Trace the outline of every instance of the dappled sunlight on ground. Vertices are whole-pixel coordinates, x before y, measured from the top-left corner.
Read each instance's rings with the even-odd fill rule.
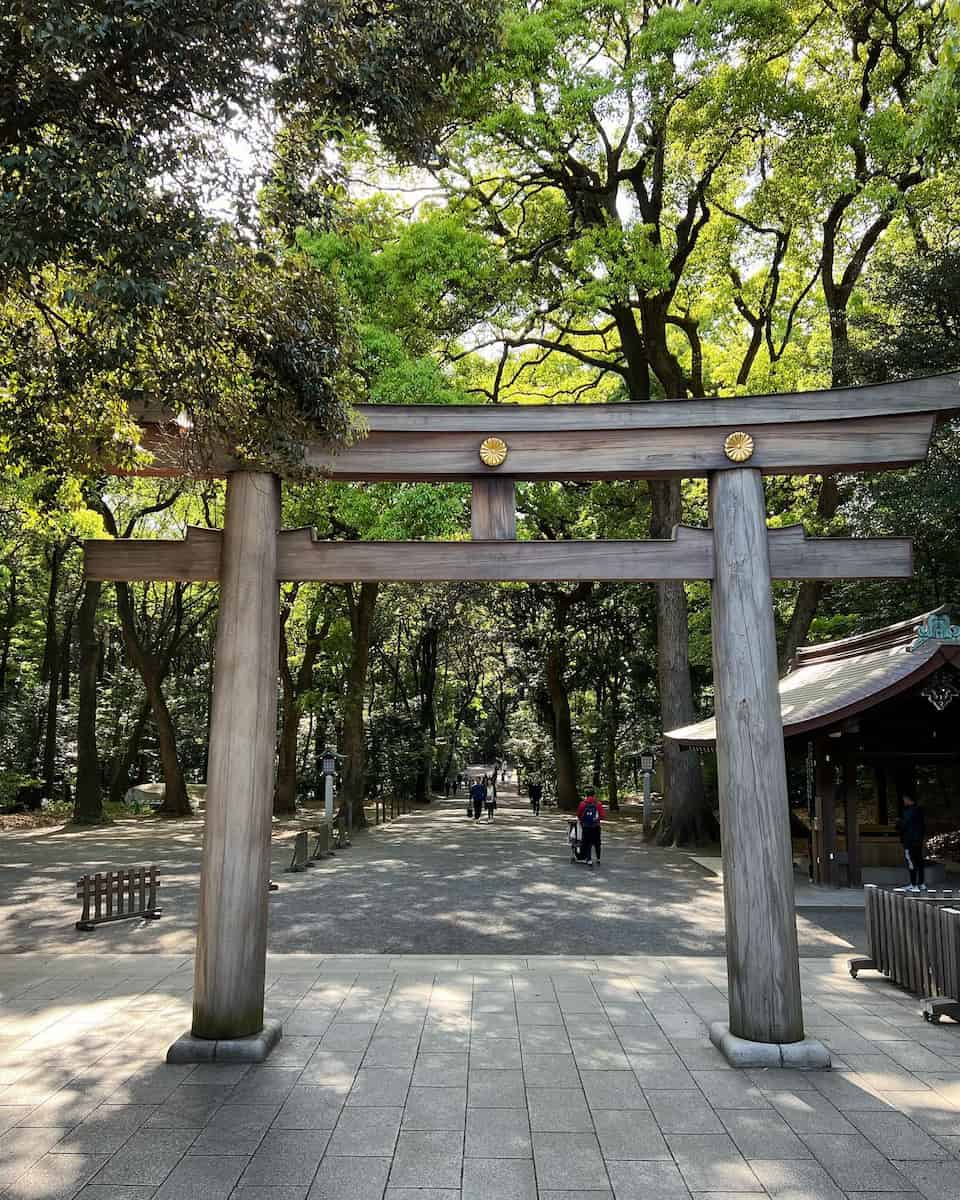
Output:
[[[548,810],[536,818],[522,801],[506,795],[492,824],[468,820],[463,799],[450,799],[356,835],[352,847],[300,874],[286,874],[296,825],[289,823],[275,826],[272,876],[281,889],[270,896],[270,949],[321,953],[512,954],[722,954],[723,908],[721,883],[681,852],[643,845],[634,819],[605,823],[603,864],[592,870],[569,861],[566,815]],[[0,835],[0,952],[67,950],[192,954],[197,903],[202,820],[132,820],[90,829],[51,827]],[[135,920],[99,927],[95,933],[76,933],[75,881],[85,872],[156,862],[160,866],[162,918],[154,922]],[[804,909],[797,922],[804,954],[835,954],[862,940],[862,911]]]

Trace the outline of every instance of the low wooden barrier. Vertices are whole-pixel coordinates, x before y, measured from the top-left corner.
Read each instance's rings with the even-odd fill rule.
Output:
[[[84,875],[78,882],[76,896],[84,903],[81,917],[75,926],[77,930],[90,931],[100,924],[139,917],[156,920],[162,913],[157,903],[157,894],[160,884],[157,865],[150,865]]]
[[[849,963],[850,974],[855,978],[860,970],[875,968],[895,983],[924,999],[924,1019],[934,1022],[946,1014],[960,1021],[960,897],[950,892],[909,893],[901,889],[888,890],[869,884],[864,887],[866,928],[869,957],[852,958]]]

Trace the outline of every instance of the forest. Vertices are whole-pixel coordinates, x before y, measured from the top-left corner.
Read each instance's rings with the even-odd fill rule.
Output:
[[[343,484],[310,475],[298,457],[306,433],[344,444],[359,436],[354,404],[608,404],[843,387],[960,369],[960,3],[895,0],[405,0],[258,2],[15,3],[0,18],[0,69],[14,84],[0,99],[0,802],[44,808],[92,825],[118,813],[132,784],[163,781],[163,817],[190,813],[189,785],[204,782],[218,596],[214,586],[83,582],[83,539],[181,537],[188,526],[222,526],[223,479],[174,480],[106,474],[142,462],[135,416],[151,406],[181,413],[203,446],[227,437],[238,454],[284,475],[283,523],[335,539],[469,538],[469,488],[450,484]],[[282,585],[276,814],[316,796],[324,747],[341,753],[340,797],[362,823],[364,800],[390,794],[423,804],[467,763],[505,759],[544,781],[562,809],[592,785],[612,809],[637,790],[636,752],[712,710],[709,585]],[[946,424],[924,466],[879,476],[766,480],[775,524],[804,523],[809,533],[910,534],[915,540],[915,578],[903,583],[775,585],[782,670],[799,647],[960,602],[960,426]],[[666,537],[675,523],[707,524],[704,481],[519,484],[516,522],[520,539]],[[659,841],[682,844],[715,836],[715,785],[706,761],[666,746]]]

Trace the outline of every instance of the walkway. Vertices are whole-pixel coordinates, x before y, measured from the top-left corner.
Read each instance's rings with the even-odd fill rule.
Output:
[[[299,876],[283,873],[291,852],[291,829],[274,838],[273,875],[281,889],[270,897],[270,948],[277,952],[479,954],[519,957],[542,954],[625,954],[720,955],[724,952],[722,891],[719,879],[682,852],[643,846],[634,821],[605,826],[603,866],[592,871],[569,862],[565,817],[553,811],[534,817],[525,803],[507,798],[492,825],[467,820],[464,799],[440,803],[359,835],[352,848]],[[74,952],[93,943],[107,951],[193,953],[202,822],[129,821],[96,830],[46,829],[0,836],[0,952]],[[73,929],[75,880],[85,871],[156,861],[161,867],[163,918],[151,924],[127,923],[110,926],[79,940]],[[802,954],[830,956],[862,945],[863,910],[804,907],[798,921]]]
[[[156,954],[44,956],[29,954],[0,957],[0,1195],[5,1200],[541,1200],[953,1200],[960,1196],[960,1028],[924,1026],[916,1003],[882,981],[849,980],[842,960],[804,960],[807,1029],[833,1047],[837,1069],[829,1073],[731,1071],[706,1039],[706,1022],[725,1014],[723,963],[715,958],[528,959],[525,969],[493,959],[270,956],[269,1014],[285,1021],[285,1036],[265,1066],[165,1066],[162,1052],[189,1023],[190,960]]]

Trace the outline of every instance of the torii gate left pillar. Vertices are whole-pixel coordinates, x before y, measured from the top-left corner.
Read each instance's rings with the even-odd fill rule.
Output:
[[[216,1060],[262,1061],[281,1036],[280,1022],[264,1020],[264,1003],[274,759],[275,755],[279,629],[277,563],[280,522],[280,480],[270,473],[237,470],[228,476],[220,571],[220,602],[217,626],[204,837],[202,855],[192,1030],[169,1049],[168,1062]]]

